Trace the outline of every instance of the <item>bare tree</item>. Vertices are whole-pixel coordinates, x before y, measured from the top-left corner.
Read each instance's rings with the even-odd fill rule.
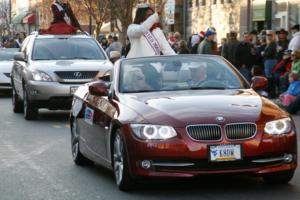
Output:
[[[133,14],[132,16],[133,10],[138,1],[136,0],[111,0],[110,3],[111,16],[116,17],[114,18],[116,27],[120,33],[120,38],[123,43],[125,43],[126,36],[128,27],[132,22]],[[119,20],[121,24],[121,26],[120,28],[116,20]]]
[[[2,35],[6,34],[8,35],[12,34],[10,32],[10,20],[9,22],[10,14],[10,9],[9,5],[10,6],[8,1],[3,1],[1,2],[0,3],[0,34]]]
[[[96,35],[97,37],[100,33],[101,28],[104,23],[104,22],[109,20],[109,6],[110,1],[108,0],[71,0],[69,1],[74,2],[75,5],[83,5],[88,14],[95,20],[96,28]]]

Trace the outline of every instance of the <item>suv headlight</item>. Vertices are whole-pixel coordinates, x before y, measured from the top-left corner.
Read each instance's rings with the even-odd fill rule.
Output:
[[[156,125],[138,124],[131,124],[130,126],[133,131],[134,135],[140,139],[145,140],[164,140],[173,138],[177,136],[177,134],[173,127],[167,126]]]
[[[52,79],[49,75],[44,72],[38,71],[34,71],[32,72],[33,80],[36,81],[48,81],[48,82],[52,81]]]
[[[291,120],[290,118],[285,118],[281,119],[268,122],[265,125],[264,131],[269,134],[272,135],[278,135],[290,132],[292,127]]]

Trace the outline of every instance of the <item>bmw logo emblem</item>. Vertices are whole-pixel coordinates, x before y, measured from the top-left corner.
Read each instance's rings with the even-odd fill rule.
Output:
[[[216,119],[217,122],[224,122],[225,120],[225,118],[221,116],[217,116]]]

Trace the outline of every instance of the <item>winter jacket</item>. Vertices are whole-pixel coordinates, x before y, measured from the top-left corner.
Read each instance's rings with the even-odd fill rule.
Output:
[[[300,49],[300,32],[298,32],[294,34],[292,39],[291,40],[289,44],[288,49],[293,51],[298,50]]]
[[[213,42],[206,39],[204,39],[200,44],[198,47],[198,54],[213,54]]]
[[[274,59],[278,58],[277,57],[277,46],[276,42],[271,42],[271,43],[267,45],[264,51],[264,52],[263,56],[265,60]]]
[[[131,44],[131,48],[127,56],[127,58],[137,57],[154,56],[156,55],[155,51],[150,44],[144,35],[145,34],[150,30],[153,25],[159,21],[159,14],[155,13],[142,23],[140,24],[132,24],[128,27],[127,34]],[[164,34],[160,28],[155,28],[152,32],[153,35],[159,44],[161,52],[164,55],[174,55],[176,54],[166,39]]]
[[[225,43],[222,49],[221,55],[225,58],[231,63],[234,65],[236,64],[236,50],[239,43],[240,42],[236,39],[232,39]]]
[[[252,50],[250,49],[254,48],[253,44],[249,43],[242,41],[244,42],[240,42],[237,46],[235,55],[236,59],[236,64],[238,68],[242,67],[244,64],[250,70],[255,62],[255,55],[252,54]]]

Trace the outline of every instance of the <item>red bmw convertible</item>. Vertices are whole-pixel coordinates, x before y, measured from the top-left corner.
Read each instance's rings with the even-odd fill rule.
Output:
[[[116,183],[121,190],[127,190],[137,179],[149,177],[191,177],[206,174],[245,174],[261,176],[266,182],[279,183],[288,183],[292,178],[297,165],[297,149],[296,130],[294,122],[290,115],[264,97],[259,95],[259,91],[264,89],[268,83],[264,77],[254,77],[251,87],[235,68],[220,56],[188,55],[156,57],[128,59],[118,61],[112,71],[107,73],[97,81],[89,83],[79,88],[75,93],[71,113],[71,136],[73,161],[78,165],[83,165],[93,161],[114,171]]]

